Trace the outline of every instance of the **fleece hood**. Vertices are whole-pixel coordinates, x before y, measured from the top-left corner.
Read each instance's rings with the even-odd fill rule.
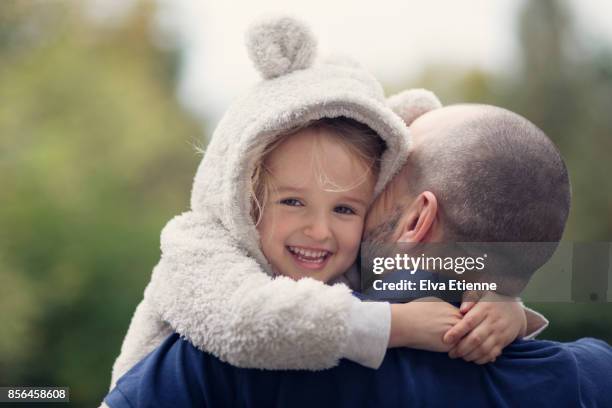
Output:
[[[255,162],[265,147],[279,134],[312,120],[344,116],[368,125],[386,142],[386,149],[382,157],[381,168],[375,189],[376,194],[380,193],[386,184],[401,167],[407,155],[409,138],[406,124],[387,104],[382,87],[376,79],[360,66],[345,59],[330,60],[315,63],[316,41],[306,26],[291,18],[286,17],[266,20],[252,26],[247,33],[247,45],[250,57],[264,79],[231,105],[215,130],[196,175],[192,189],[191,206],[194,213],[204,213],[218,219],[236,241],[264,266],[268,264],[259,248],[259,237],[250,214],[251,205],[250,184]]]

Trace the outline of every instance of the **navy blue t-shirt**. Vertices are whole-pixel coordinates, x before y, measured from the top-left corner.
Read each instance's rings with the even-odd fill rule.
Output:
[[[119,380],[116,387],[104,400],[111,407],[457,407],[612,407],[612,348],[603,341],[587,338],[568,343],[535,340],[517,341],[507,347],[495,363],[480,366],[460,359],[452,360],[445,354],[403,348],[389,349],[379,370],[369,369],[344,359],[336,368],[320,371],[274,371],[236,368],[207,353],[201,351],[175,334],[165,340],[163,344],[134,367]]]

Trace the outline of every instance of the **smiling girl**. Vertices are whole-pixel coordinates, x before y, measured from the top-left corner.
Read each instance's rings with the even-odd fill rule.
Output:
[[[342,274],[355,262],[360,246],[366,212],[373,198],[380,157],[384,149],[384,142],[365,125],[347,118],[334,118],[315,121],[280,137],[268,147],[255,169],[253,180],[254,189],[253,214],[261,239],[262,251],[272,266],[274,273],[297,279],[309,277],[326,283]]]
[[[342,357],[375,369],[384,358],[392,331],[392,313],[401,314],[385,302],[361,302],[346,285],[324,283],[344,273],[356,259],[367,206],[400,168],[408,151],[407,125],[388,106],[380,83],[359,65],[346,60],[315,62],[316,42],[309,29],[297,20],[284,17],[253,24],[247,36],[247,51],[264,79],[230,106],[214,132],[193,182],[190,210],[170,220],[161,233],[161,258],[134,314],[113,370],[111,385],[174,331],[196,346],[236,366],[275,369],[322,369],[335,366]]]

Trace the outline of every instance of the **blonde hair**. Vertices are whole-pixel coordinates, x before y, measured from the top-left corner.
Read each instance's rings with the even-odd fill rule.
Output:
[[[364,174],[362,180],[358,180],[356,185],[363,183],[368,175],[378,176],[380,168],[380,158],[386,147],[385,143],[370,127],[355,120],[345,117],[325,118],[311,121],[280,134],[270,143],[266,146],[256,161],[250,183],[252,200],[251,215],[255,225],[259,224],[263,213],[265,204],[272,188],[270,171],[266,166],[266,161],[272,152],[291,136],[305,129],[319,131],[324,130],[352,155],[365,165],[367,170]],[[322,184],[328,180],[321,180]]]

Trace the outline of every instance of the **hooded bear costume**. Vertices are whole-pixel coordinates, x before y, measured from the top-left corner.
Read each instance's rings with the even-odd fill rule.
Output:
[[[378,367],[387,348],[390,323],[389,305],[385,303],[360,302],[343,283],[330,286],[312,279],[292,280],[286,277],[273,277],[270,266],[260,249],[259,236],[250,213],[252,200],[250,184],[255,160],[276,136],[310,121],[322,118],[347,117],[368,125],[383,139],[386,145],[375,190],[377,195],[400,168],[407,154],[408,134],[406,124],[388,107],[381,85],[367,72],[357,64],[344,60],[315,63],[316,42],[309,29],[298,21],[286,17],[262,21],[250,28],[247,37],[249,55],[264,79],[230,107],[215,130],[196,175],[192,189],[191,210],[172,219],[161,233],[161,258],[154,270],[143,300],[136,310],[113,370],[112,383],[157,346],[172,332],[177,332],[197,346],[236,366],[275,369],[324,369],[335,365],[343,356],[367,366]]]

